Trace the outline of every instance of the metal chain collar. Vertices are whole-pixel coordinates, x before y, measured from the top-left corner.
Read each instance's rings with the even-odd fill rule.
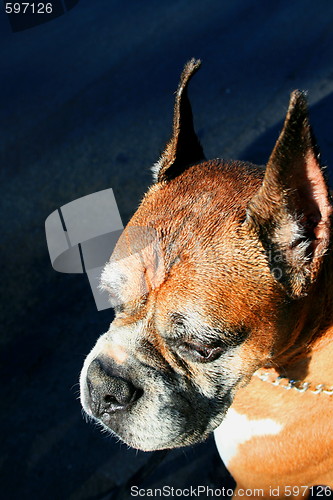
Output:
[[[314,394],[325,394],[329,396],[333,396],[333,386],[328,387],[324,384],[319,384],[314,387],[311,382],[304,382],[297,380],[290,379],[286,377],[282,376],[272,377],[272,373],[266,372],[260,373],[260,371],[255,371],[254,376],[265,382],[267,382],[275,386],[278,386],[287,390],[293,389],[301,393],[308,391]]]

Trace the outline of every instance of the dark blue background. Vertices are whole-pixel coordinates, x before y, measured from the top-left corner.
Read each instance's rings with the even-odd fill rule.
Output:
[[[183,64],[191,57],[201,58],[204,65],[191,84],[190,90],[197,129],[207,157],[230,157],[264,163],[273,146],[286,111],[290,91],[296,88],[308,90],[311,116],[324,161],[333,165],[333,4],[331,0],[277,0],[271,3],[264,0],[167,0],[82,0],[62,17],[31,29],[13,33],[6,15],[0,14],[0,54],[1,88],[0,108],[1,188],[1,371],[1,497],[8,499],[100,499],[116,485],[120,485],[144,463],[150,455],[129,450],[83,421],[78,399],[78,377],[84,357],[112,319],[112,310],[97,313],[86,278],[55,273],[49,262],[44,233],[44,221],[51,212],[69,201],[102,189],[113,188],[124,223],[131,216],[151,179],[150,167],[157,159],[170,134],[174,93]],[[144,483],[145,487],[230,484],[218,460],[212,441],[190,449],[174,451]]]

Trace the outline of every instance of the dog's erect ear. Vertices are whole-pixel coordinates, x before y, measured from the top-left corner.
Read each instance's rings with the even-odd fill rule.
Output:
[[[191,59],[185,66],[182,73],[177,92],[175,101],[173,123],[173,132],[172,137],[161,156],[160,160],[153,166],[154,178],[158,182],[171,180],[179,175],[189,166],[205,159],[201,145],[194,130],[191,105],[187,93],[188,84],[191,78],[199,68],[201,64],[200,60]]]
[[[329,244],[331,225],[332,206],[328,189],[320,162],[319,155],[308,119],[306,99],[302,92],[294,91],[291,96],[289,107],[283,129],[268,162],[263,183],[248,205],[246,225],[257,232],[268,257],[272,273],[286,289],[289,295],[294,298],[306,295],[311,285],[317,276]]]

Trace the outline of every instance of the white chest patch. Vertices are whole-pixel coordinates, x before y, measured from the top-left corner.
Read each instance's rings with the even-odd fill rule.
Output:
[[[246,416],[238,413],[232,408],[228,410],[225,418],[218,428],[214,431],[214,435],[218,451],[225,465],[227,466],[231,459],[237,454],[239,445],[244,443],[254,437],[269,435],[277,435],[282,429],[284,426],[272,419],[261,419],[251,420]]]

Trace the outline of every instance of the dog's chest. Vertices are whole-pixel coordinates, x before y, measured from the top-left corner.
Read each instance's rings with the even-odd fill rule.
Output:
[[[227,468],[237,482],[255,487],[268,487],[272,485],[310,484],[324,484],[332,487],[333,467],[333,439],[332,400],[310,392],[300,393],[296,391],[273,386],[254,378],[248,385],[239,392],[222,423],[215,431],[215,439],[218,451]],[[300,475],[300,464],[302,464],[302,470]]]
[[[241,446],[254,438],[271,436],[279,434],[283,428],[283,425],[275,420],[270,418],[249,419],[246,415],[239,413],[232,408],[230,408],[221,425],[215,430],[214,435],[218,451],[225,465],[228,466],[232,459],[236,457],[239,452],[241,452]]]

